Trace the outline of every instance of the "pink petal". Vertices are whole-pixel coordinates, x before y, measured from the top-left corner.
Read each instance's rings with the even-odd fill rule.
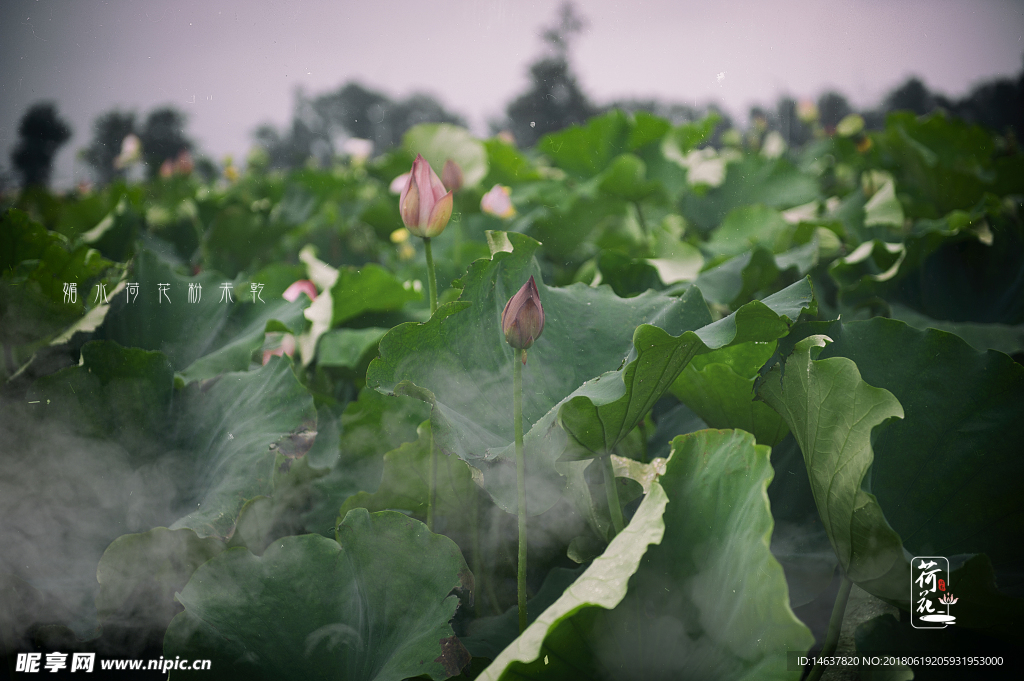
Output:
[[[298,280],[289,286],[283,293],[283,298],[290,302],[294,302],[298,298],[301,293],[305,293],[311,300],[315,300],[317,296],[317,291],[315,286],[310,280]]]

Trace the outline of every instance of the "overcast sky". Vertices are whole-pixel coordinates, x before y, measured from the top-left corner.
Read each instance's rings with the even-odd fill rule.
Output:
[[[54,100],[75,133],[58,158],[54,183],[65,186],[85,176],[85,166],[73,154],[88,144],[94,117],[116,106],[144,115],[157,105],[172,104],[189,115],[189,133],[206,153],[218,160],[228,153],[244,158],[259,123],[287,124],[296,87],[313,94],[332,90],[352,78],[397,98],[425,90],[468,119],[479,134],[527,84],[527,67],[543,50],[538,31],[553,23],[560,0],[375,0],[343,1],[181,0],[152,2],[121,0],[0,0],[0,167],[9,169],[19,119],[32,102]],[[933,89],[957,97],[982,80],[1019,73],[1024,63],[1024,0],[699,0],[594,0],[575,3],[589,24],[573,45],[572,57],[583,88],[598,103],[630,95],[701,104],[714,100],[742,119],[751,103],[772,104],[780,94],[814,98],[827,87],[841,91],[857,106],[871,106],[909,75],[918,75]]]

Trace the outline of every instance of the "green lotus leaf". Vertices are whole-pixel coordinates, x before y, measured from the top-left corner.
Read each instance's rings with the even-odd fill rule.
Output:
[[[1024,439],[1019,428],[1020,405],[1024,403],[1024,368],[1000,352],[978,352],[954,335],[936,330],[918,331],[899,321],[878,318],[863,322],[834,323],[827,332],[834,341],[822,351],[820,361],[854,361],[864,381],[890,391],[904,407],[906,418],[881,428],[874,438],[870,488],[885,517],[912,555],[988,555],[994,573],[977,570],[965,573],[958,590],[974,590],[977,596],[960,602],[957,623],[969,627],[1020,631],[1018,612],[1023,594],[1015,577],[1024,558],[1024,545],[1005,539],[1017,534],[1024,505],[1017,482],[1024,476],[1024,462],[1018,454],[1024,449]]]
[[[191,527],[201,536],[228,536],[245,500],[272,493],[276,458],[279,453],[289,457],[302,456],[309,450],[316,436],[317,415],[312,398],[294,375],[289,361],[275,357],[258,371],[223,374],[201,390],[194,385],[188,387],[180,420],[188,426],[185,448],[195,453],[197,467],[192,492],[197,502],[196,509],[173,524],[170,529]]]
[[[664,536],[660,544],[649,549],[629,583],[628,594],[608,588],[611,599],[579,598],[577,590],[593,566],[492,663],[480,678],[580,679],[664,679],[683,678],[732,679],[799,679],[799,672],[787,672],[787,651],[806,651],[814,642],[809,630],[791,613],[783,571],[768,549],[773,523],[765,492],[772,475],[767,447],[755,445],[752,436],[741,431],[703,431],[676,439],[665,472],[651,490],[663,489],[669,501],[663,513]],[[614,550],[616,538],[600,559],[616,558],[631,568],[634,564]],[[622,534],[626,534],[641,517],[639,512]]]
[[[313,482],[311,506],[302,516],[307,531],[333,537],[340,507],[348,497],[362,491],[376,491],[382,477],[385,453],[417,439],[417,426],[429,417],[429,407],[421,401],[408,397],[389,397],[369,388],[364,388],[357,399],[348,405],[338,421],[341,428],[340,442],[335,438],[336,461],[326,476]],[[319,433],[310,455],[314,455],[321,442]]]
[[[525,631],[498,655],[478,679],[488,681],[504,678],[522,678],[524,665],[539,666],[546,672],[547,658],[539,663],[539,659],[545,651],[546,639],[561,628],[573,628],[569,621],[581,610],[596,608],[610,609],[619,604],[626,595],[630,577],[636,572],[644,555],[651,545],[661,541],[665,531],[663,516],[668,499],[662,486],[655,481],[631,521],[612,541],[607,548],[562,594],[554,603],[540,613],[533,612],[532,622]],[[563,659],[558,655],[553,655],[554,661],[551,678],[585,678],[576,674],[579,668],[577,661]]]
[[[558,423],[569,436],[569,446],[562,458],[586,458],[612,452],[616,446],[637,424],[695,356],[732,344],[751,341],[770,342],[786,334],[791,323],[805,311],[814,308],[813,294],[808,280],[801,281],[762,301],[752,301],[732,315],[698,329],[673,336],[656,326],[644,325],[637,328],[633,343],[635,350],[628,358],[629,362],[617,371],[605,374],[585,384],[571,395],[558,412]]]
[[[762,402],[755,401],[754,384],[758,371],[773,355],[776,343],[752,342],[725,347],[697,357],[681,372],[671,388],[672,393],[689,407],[711,428],[739,428],[752,433],[760,444],[775,446],[787,435],[788,428],[777,412]]]
[[[128,281],[139,285],[137,298],[126,289],[111,300],[111,309],[95,337],[114,341],[126,347],[136,347],[163,352],[187,381],[210,378],[226,371],[241,371],[250,368],[252,355],[262,347],[266,328],[279,329],[278,323],[296,332],[304,326],[303,311],[310,303],[303,295],[291,303],[262,290],[254,297],[250,285],[230,281],[215,272],[204,272],[192,277],[181,275],[150,251],[141,250]],[[201,285],[198,303],[189,303],[189,285]],[[160,284],[168,284],[166,297],[160,294]],[[229,293],[220,287],[229,283]]]
[[[419,427],[417,441],[406,443],[384,455],[384,467],[379,486],[374,493],[360,492],[348,498],[342,506],[339,515],[343,518],[350,509],[365,508],[372,512],[391,509],[426,518],[429,495],[431,441],[429,420]],[[469,466],[456,457],[439,454],[437,465],[435,518],[450,518],[453,522],[474,512],[472,504],[477,491]]]
[[[856,363],[837,357],[829,361],[811,359],[826,342],[822,337],[813,336],[798,343],[784,368],[773,368],[757,393],[785,419],[802,450],[817,508],[842,568],[847,576],[866,590],[882,598],[908,602],[909,564],[903,555],[901,539],[887,523],[874,495],[862,489],[865,475],[873,463],[872,431],[890,418],[903,418],[904,412],[899,402],[889,391],[874,387],[862,380]]]
[[[177,597],[185,609],[169,625],[164,641],[164,658],[210,659],[218,679],[322,679],[392,681],[423,675],[436,680],[456,676],[470,658],[449,626],[459,602],[452,590],[472,588],[472,578],[456,545],[448,538],[428,532],[423,524],[394,512],[369,513],[362,508],[351,511],[339,527],[337,541],[317,535],[292,536],[275,541],[260,558],[241,548],[229,549],[200,567]],[[188,678],[190,673],[174,671],[174,678]]]
[[[112,626],[139,627],[142,621],[153,623],[162,632],[179,610],[174,600],[174,593],[183,588],[198,567],[225,549],[224,543],[216,538],[201,538],[191,529],[170,530],[160,527],[143,533],[124,535],[113,541],[100,558],[96,573],[99,589],[96,599],[97,613],[106,629]]]
[[[423,299],[421,294],[413,289],[411,282],[401,282],[392,273],[380,266],[370,263],[359,269],[353,268],[343,268],[339,270],[337,280],[331,288],[332,311],[331,326],[335,327],[366,312],[399,310],[408,301]]]

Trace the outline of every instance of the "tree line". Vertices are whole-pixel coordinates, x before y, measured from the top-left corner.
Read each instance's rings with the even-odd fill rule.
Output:
[[[378,153],[400,144],[404,132],[418,123],[437,122],[465,125],[465,120],[434,97],[421,93],[397,100],[357,82],[348,82],[334,91],[313,96],[297,91],[291,125],[284,129],[263,124],[252,135],[268,167],[290,169],[313,163],[325,166],[344,149],[345,139],[354,138],[369,140]],[[490,121],[491,133],[506,132],[523,148],[531,147],[544,135],[584,121],[614,107],[630,112],[646,111],[678,123],[699,119],[713,111],[722,118],[721,130],[735,125],[715,104],[699,107],[656,100],[622,99],[598,106],[583,90],[572,66],[571,45],[586,23],[570,2],[561,5],[554,23],[541,31],[544,50],[530,66],[528,88],[507,104],[503,117]],[[134,112],[111,110],[94,120],[91,143],[81,153],[98,183],[105,184],[124,178],[129,166],[124,160],[134,143],[150,178],[196,149],[196,145],[186,134],[187,119],[181,111],[169,106],[153,110],[140,122]],[[889,93],[877,108],[860,112],[868,129],[880,129],[888,112],[907,109],[921,116],[938,110],[1001,133],[1016,147],[1024,130],[1024,67],[1016,77],[995,79],[978,85],[960,100],[929,91],[924,82],[914,76]],[[71,130],[52,102],[34,104],[23,117],[18,130],[19,140],[10,157],[21,187],[48,185],[56,152],[71,137]],[[815,102],[800,102],[788,96],[781,97],[773,108],[751,107],[747,123],[759,131],[776,130],[790,146],[799,146],[812,138],[815,124],[830,133],[843,118],[856,110],[840,92],[824,92]],[[217,173],[212,163],[200,159],[199,169],[210,175]]]

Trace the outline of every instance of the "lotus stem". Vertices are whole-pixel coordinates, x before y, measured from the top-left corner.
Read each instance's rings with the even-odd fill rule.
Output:
[[[435,270],[432,254],[431,239],[428,237],[424,237],[423,240],[425,248],[425,252],[428,274],[428,287],[431,315],[435,314],[437,307],[437,288]]]
[[[433,432],[431,427],[429,442],[430,454],[427,518],[426,522],[429,532],[434,532],[434,515],[436,499],[437,477],[437,467],[438,463],[436,450],[434,446]]]
[[[430,445],[430,465],[428,498],[427,521],[428,530],[434,531],[434,515],[436,498],[437,478],[437,454],[434,444],[433,432],[431,428]],[[423,238],[428,272],[428,288],[431,316],[437,311],[437,288],[435,270],[432,254],[431,240],[428,236]]]
[[[516,462],[518,513],[518,529],[519,541],[518,548],[517,593],[519,632],[523,632],[527,625],[526,585],[527,541],[527,524],[525,470],[525,460],[523,440],[522,405],[522,368],[526,360],[526,349],[521,349],[514,353],[513,363],[514,395],[515,458]]]
[[[852,582],[844,573],[835,602],[823,648],[819,657],[828,657],[834,653],[838,644],[846,608],[852,587]],[[816,661],[806,681],[819,681],[827,667]]]
[[[602,464],[607,501],[614,530],[616,535],[622,531],[624,526],[623,517],[615,482],[615,477],[610,454],[600,457]]]

